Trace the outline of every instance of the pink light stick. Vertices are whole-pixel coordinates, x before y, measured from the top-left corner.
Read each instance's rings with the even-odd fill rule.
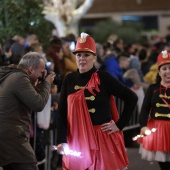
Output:
[[[67,147],[64,147],[64,153],[60,153],[62,154],[71,155],[76,157],[80,157],[81,156],[81,152],[76,152],[78,151],[71,150]],[[52,148],[56,150],[57,150],[57,146],[53,145]]]

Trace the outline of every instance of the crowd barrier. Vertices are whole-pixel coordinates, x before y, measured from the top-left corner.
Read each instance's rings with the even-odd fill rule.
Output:
[[[139,127],[139,115],[137,107],[136,107],[133,114],[131,120],[130,118],[129,124],[122,130],[127,130],[132,129],[138,127]],[[123,112],[124,103],[121,99],[117,98],[115,98],[116,103],[119,115],[121,116],[122,110]]]

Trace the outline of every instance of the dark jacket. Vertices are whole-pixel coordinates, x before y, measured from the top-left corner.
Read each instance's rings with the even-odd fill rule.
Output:
[[[127,87],[118,81],[112,76],[108,73],[104,71],[98,71],[100,82],[99,88],[100,92],[97,92],[95,96],[94,96],[86,89],[84,93],[85,94],[85,98],[89,112],[90,117],[93,125],[101,125],[110,121],[111,121],[112,118],[110,102],[110,96],[112,95],[121,99],[124,101],[124,107],[121,113],[120,119],[116,122],[117,127],[121,130],[127,125],[133,113],[138,99],[135,93]],[[80,74],[79,71],[71,73],[66,76],[65,77],[63,82],[60,96],[59,109],[57,120],[57,144],[63,143],[67,143],[66,138],[68,131],[67,127],[68,123],[67,119],[68,107],[68,96],[74,93],[79,91],[81,89],[86,86],[86,85],[89,81],[93,73],[97,72],[96,68],[93,67],[92,69],[85,73]],[[95,100],[89,98],[90,96],[95,98],[93,99]],[[93,112],[89,111],[91,110],[95,110]]]
[[[31,115],[31,111],[37,112],[42,111],[47,101],[50,91],[50,86],[45,80],[41,85],[39,91],[36,91],[31,83],[29,78],[26,72],[19,70],[21,69],[6,67],[1,67],[0,70],[0,166],[6,165],[10,163],[32,163],[36,162],[35,154],[30,145],[29,140],[30,127]]]
[[[112,56],[108,57],[105,61],[105,68],[106,72],[110,73],[110,74],[122,83],[129,87],[132,87],[133,85],[132,81],[129,80],[124,77],[123,76],[124,72],[123,69],[121,69],[117,60],[114,56]]]

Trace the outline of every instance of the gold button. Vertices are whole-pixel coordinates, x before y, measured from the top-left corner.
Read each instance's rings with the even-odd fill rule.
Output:
[[[93,96],[89,96],[91,97],[85,97],[86,100],[89,100],[94,101],[95,99],[95,97]]]
[[[89,110],[89,112],[94,113],[95,113],[95,108],[93,108]]]

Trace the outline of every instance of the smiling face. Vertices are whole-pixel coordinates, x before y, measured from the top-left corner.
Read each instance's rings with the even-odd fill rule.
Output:
[[[90,70],[93,66],[96,60],[96,57],[93,53],[89,52],[79,52],[77,53],[76,54],[76,62],[79,69],[80,74],[81,73],[84,73]]]
[[[160,65],[159,74],[160,78],[161,76],[161,84],[164,86],[166,86],[170,85],[170,64],[165,64],[161,66]]]

